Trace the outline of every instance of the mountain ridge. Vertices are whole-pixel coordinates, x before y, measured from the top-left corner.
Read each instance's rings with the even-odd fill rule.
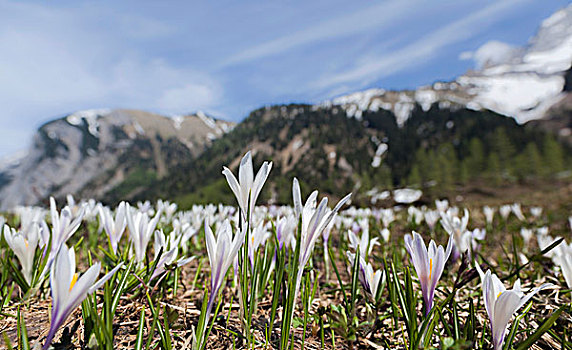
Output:
[[[432,103],[439,103],[442,108],[450,108],[465,107],[476,110],[490,110],[503,115],[515,118],[521,124],[546,117],[551,107],[563,100],[567,94],[566,84],[572,63],[572,4],[554,13],[541,23],[537,32],[524,47],[507,48],[501,49],[495,46],[494,50],[504,50],[505,54],[495,60],[483,58],[482,67],[469,71],[452,81],[438,81],[430,85],[422,86],[414,90],[399,90],[393,91],[376,88],[339,96],[321,103],[320,106],[340,105],[350,116],[359,118],[365,110],[374,111],[381,109],[391,110],[397,117],[399,125],[403,125],[415,104],[420,104],[426,111]],[[489,43],[476,51],[484,50]],[[494,55],[489,52],[485,57]]]
[[[36,204],[47,199],[50,195],[61,197],[71,193],[77,195],[104,197],[107,192],[114,191],[131,177],[140,177],[151,170],[158,179],[166,176],[179,160],[197,156],[216,138],[231,130],[235,124],[214,119],[203,114],[183,116],[171,118],[149,112],[122,109],[110,110],[83,110],[48,122],[40,127],[26,156],[6,165],[0,173],[0,186],[1,208],[5,210],[16,205]],[[100,187],[88,186],[99,183]]]

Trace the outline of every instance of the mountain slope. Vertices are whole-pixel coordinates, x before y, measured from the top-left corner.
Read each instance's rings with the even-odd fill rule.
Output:
[[[223,164],[235,171],[243,154],[252,149],[255,165],[265,160],[272,160],[274,164],[263,200],[276,203],[289,203],[292,177],[296,176],[305,188],[318,188],[325,193],[336,196],[354,191],[354,200],[363,204],[380,191],[406,185],[422,188],[427,191],[442,194],[468,182],[480,180],[523,181],[530,177],[551,176],[551,174],[530,172],[528,164],[539,165],[524,161],[530,152],[537,152],[543,165],[546,152],[551,152],[546,145],[556,145],[558,156],[556,163],[563,164],[567,158],[564,147],[548,134],[517,124],[514,120],[489,111],[476,111],[464,108],[452,109],[433,104],[427,111],[421,105],[414,105],[411,115],[400,128],[397,122],[398,117],[388,110],[365,111],[359,119],[347,117],[346,112],[337,106],[292,105],[267,107],[255,111],[232,131],[215,141],[211,147],[198,157],[180,166],[181,171],[155,183],[146,195],[177,199],[184,207],[196,202],[233,202],[232,195],[221,172]],[[549,166],[557,172],[564,170],[563,165]]]
[[[35,134],[32,146],[24,157],[5,165],[0,174],[0,208],[5,210],[14,206],[37,204],[50,196],[62,197],[69,194],[98,198],[115,198],[121,196],[128,198],[144,190],[152,180],[165,177],[179,162],[199,155],[212,141],[231,129],[234,124],[215,120],[201,113],[196,115],[171,118],[135,110],[92,110],[78,112],[45,124]]]
[[[403,125],[417,103],[426,111],[434,103],[438,103],[441,108],[456,107],[478,110],[490,110],[503,115],[513,117],[521,124],[530,121],[544,118],[550,116],[550,108],[564,99],[570,92],[566,84],[566,76],[572,64],[572,4],[543,21],[536,34],[526,47],[514,48],[499,47],[498,42],[487,43],[473,54],[481,61],[481,68],[467,73],[450,82],[437,82],[429,86],[424,86],[412,91],[386,91],[382,89],[373,89],[342,96],[323,103],[324,107],[338,105],[346,111],[348,115],[359,118],[364,111],[390,110],[396,115],[398,124]]]

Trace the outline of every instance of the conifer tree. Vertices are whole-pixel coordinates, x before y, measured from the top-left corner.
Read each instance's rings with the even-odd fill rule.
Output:
[[[550,134],[546,134],[543,144],[543,156],[545,167],[546,174],[552,177],[553,176],[564,169],[564,156],[563,152],[562,147],[558,141]]]
[[[409,186],[418,187],[422,187],[422,178],[420,174],[419,167],[415,163],[412,167],[407,181]]]
[[[498,155],[494,152],[491,152],[488,158],[487,167],[487,172],[493,184],[498,185],[502,182],[502,172],[500,162]]]
[[[481,176],[484,169],[485,163],[485,155],[484,148],[482,142],[477,138],[475,137],[470,140],[469,147],[469,156],[467,160],[466,165],[468,172],[468,176],[471,178],[476,178]]]

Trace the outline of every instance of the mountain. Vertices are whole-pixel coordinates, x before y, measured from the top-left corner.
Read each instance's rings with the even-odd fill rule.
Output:
[[[340,106],[350,116],[360,117],[364,111],[375,111],[382,109],[392,111],[396,116],[398,125],[404,124],[416,104],[427,110],[436,103],[442,108],[466,108],[476,110],[490,110],[499,114],[515,118],[521,124],[534,120],[551,117],[551,108],[570,97],[570,69],[572,62],[572,4],[543,21],[535,36],[530,39],[526,47],[514,47],[498,42],[489,42],[475,52],[468,55],[479,62],[480,67],[465,74],[450,82],[439,82],[413,90],[405,91],[388,91],[381,89],[373,89],[342,96],[323,103],[326,108],[332,105]]]
[[[232,129],[235,124],[214,119],[200,112],[195,115],[168,117],[136,110],[88,110],[74,113],[47,123],[40,127],[34,136],[32,145],[24,156],[3,163],[0,173],[0,208],[4,210],[17,205],[33,205],[46,200],[49,196],[64,197],[69,193],[84,197],[106,198],[113,200],[124,196],[128,198],[146,189],[151,181],[163,178],[171,173],[180,162],[197,156],[216,139]]]
[[[263,160],[272,160],[274,165],[262,200],[275,203],[289,203],[291,199],[291,180],[296,176],[305,189],[319,188],[324,193],[337,196],[353,191],[355,203],[367,204],[374,198],[383,198],[381,191],[407,186],[418,187],[431,196],[450,194],[469,185],[483,182],[488,186],[552,178],[570,168],[565,164],[572,164],[571,149],[558,141],[550,134],[518,124],[515,120],[490,111],[477,111],[465,108],[441,108],[435,103],[427,110],[415,103],[408,119],[401,126],[397,122],[398,118],[389,110],[364,111],[359,119],[348,117],[345,111],[336,105],[330,107],[297,104],[261,108],[253,112],[232,131],[215,141],[203,154],[179,166],[180,171],[155,182],[143,198],[172,198],[185,207],[197,202],[218,202],[233,203],[233,197],[221,172],[223,164],[235,172],[244,153],[251,149],[255,164],[261,164]]]

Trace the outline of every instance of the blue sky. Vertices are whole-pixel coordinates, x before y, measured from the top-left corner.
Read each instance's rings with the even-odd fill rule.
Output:
[[[0,0],[0,157],[26,148],[36,128],[46,121],[76,110],[96,108],[136,108],[168,114],[182,114],[201,110],[223,119],[239,121],[253,109],[264,105],[294,102],[317,102],[342,94],[373,87],[392,89],[412,88],[439,80],[451,79],[475,66],[473,61],[459,59],[461,53],[475,50],[490,40],[498,40],[513,45],[524,45],[542,20],[570,2],[555,0],[494,0],[441,1],[396,0],[382,1],[340,0],[316,1],[128,1],[22,1]]]

